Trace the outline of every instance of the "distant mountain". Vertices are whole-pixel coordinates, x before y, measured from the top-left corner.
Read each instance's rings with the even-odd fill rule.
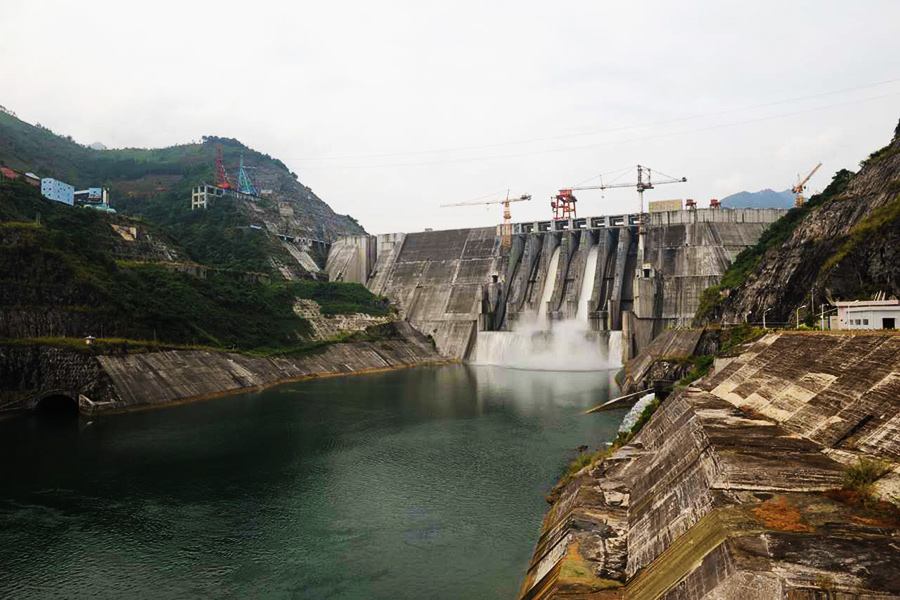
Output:
[[[779,192],[769,189],[756,192],[751,192],[743,191],[739,193],[731,195],[721,200],[724,207],[733,209],[742,208],[792,208],[794,205],[794,196],[790,190]]]
[[[108,148],[103,143],[99,142],[94,142],[89,145],[90,148],[94,150],[107,150]]]

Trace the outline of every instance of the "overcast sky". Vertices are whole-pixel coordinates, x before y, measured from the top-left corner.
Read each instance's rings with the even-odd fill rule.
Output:
[[[281,159],[339,213],[351,213],[372,233],[489,225],[500,222],[502,207],[437,208],[442,203],[470,201],[509,188],[512,194],[532,193],[533,201],[512,206],[514,221],[547,219],[549,198],[557,189],[640,163],[689,181],[647,191],[645,200],[694,197],[700,204],[741,190],[782,189],[821,160],[825,165],[809,184],[812,192],[823,188],[838,168],[854,168],[868,153],[887,143],[900,115],[900,3],[895,0],[608,2],[329,1],[171,2],[0,0],[0,103],[28,122],[40,123],[84,143],[99,141],[110,147],[156,147],[199,140],[202,135],[230,136]],[[618,213],[638,209],[634,189],[582,192],[578,209],[581,216]],[[634,180],[633,170],[616,181]]]

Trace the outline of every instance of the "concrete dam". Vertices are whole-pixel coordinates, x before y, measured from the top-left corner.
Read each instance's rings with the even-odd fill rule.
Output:
[[[695,314],[701,290],[716,283],[739,252],[757,241],[765,228],[787,211],[772,209],[700,209],[639,215],[629,214],[515,224],[509,247],[503,246],[497,227],[345,237],[337,239],[328,255],[327,268],[330,280],[363,283],[371,292],[389,297],[398,307],[401,317],[433,340],[439,352],[448,358],[482,361],[520,347],[511,335],[529,340],[528,354],[560,355],[558,344],[590,353],[613,367],[635,355],[666,327],[688,325]],[[505,356],[505,362],[515,364],[523,356]]]

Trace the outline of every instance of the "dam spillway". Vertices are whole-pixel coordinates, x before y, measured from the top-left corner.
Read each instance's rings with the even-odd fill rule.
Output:
[[[739,252],[756,243],[764,230],[787,211],[774,209],[699,209],[639,215],[633,214],[514,224],[511,247],[502,246],[497,227],[344,237],[334,241],[326,267],[331,281],[356,281],[394,302],[404,320],[432,339],[441,355],[462,360],[473,359],[480,332],[514,332],[524,322],[537,320],[545,330],[564,320],[586,321],[591,331],[621,332],[622,359],[634,356],[665,328],[689,325],[704,289],[716,283]],[[643,256],[640,256],[638,224],[643,223]]]

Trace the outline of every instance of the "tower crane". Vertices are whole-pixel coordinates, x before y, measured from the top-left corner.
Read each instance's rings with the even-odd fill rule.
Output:
[[[224,165],[222,154],[222,148],[220,145],[216,147],[215,172],[216,170],[216,186],[223,189],[232,189],[233,186],[230,182],[226,171]]]
[[[638,191],[640,202],[640,213],[643,213],[643,191],[650,189],[655,189],[655,185],[687,182],[686,177],[676,178],[663,175],[667,178],[662,181],[652,182],[652,169],[637,164],[637,183],[620,183],[600,184],[585,186],[575,186],[565,189],[561,189],[557,195],[551,199],[551,206],[554,210],[554,216],[556,220],[575,217],[575,205],[576,199],[573,192],[584,190],[602,190],[616,188],[635,187]],[[647,176],[646,181],[642,178],[645,171]]]
[[[440,205],[440,207],[453,207],[500,204],[504,205],[503,223],[500,227],[502,246],[506,248],[511,247],[512,225],[510,209],[509,204],[515,202],[528,201],[532,198],[530,194],[524,194],[517,198],[510,198],[508,189],[506,199],[502,200],[478,201],[458,203],[446,204]]]
[[[246,168],[245,168],[243,155],[241,153],[238,174],[238,190],[242,193],[255,196],[259,196],[259,192],[258,188],[247,172]]]
[[[805,200],[803,193],[807,183],[822,165],[820,161],[802,181],[798,173],[798,183],[791,188],[791,190],[795,195],[795,207],[799,207],[802,206]]]
[[[666,179],[652,183],[652,170],[648,167],[637,165],[637,183],[614,183],[606,184],[602,183],[588,186],[576,186],[566,189],[561,189],[557,195],[551,199],[551,206],[554,210],[554,220],[569,218],[568,214],[571,213],[571,217],[575,218],[575,205],[576,199],[573,192],[583,190],[602,190],[616,188],[635,187],[638,192],[640,204],[640,216],[638,222],[638,234],[642,256],[643,250],[643,242],[642,227],[644,207],[643,198],[643,191],[650,189],[655,189],[655,185],[687,182],[686,177],[677,178],[662,174]],[[646,181],[642,178],[646,170]]]

